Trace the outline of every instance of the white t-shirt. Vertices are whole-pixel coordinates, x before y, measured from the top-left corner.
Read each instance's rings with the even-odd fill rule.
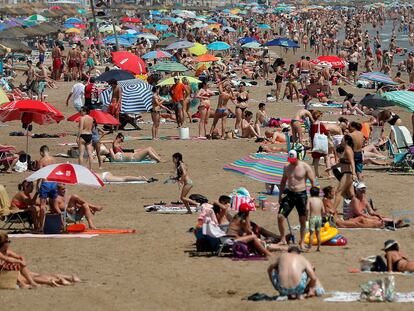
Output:
[[[75,109],[80,110],[84,103],[84,97],[85,87],[83,83],[77,83],[75,84],[74,84],[71,91],[72,93],[73,102]]]

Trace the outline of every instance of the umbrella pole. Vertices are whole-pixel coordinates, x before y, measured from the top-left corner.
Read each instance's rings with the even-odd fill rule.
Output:
[[[26,155],[28,154],[29,142],[29,129],[27,126],[26,131]]]

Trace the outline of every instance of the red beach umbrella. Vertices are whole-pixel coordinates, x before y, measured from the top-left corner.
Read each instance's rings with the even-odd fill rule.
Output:
[[[136,55],[129,52],[119,51],[121,52],[113,52],[112,55],[112,60],[114,64],[124,70],[132,72],[133,74],[140,75],[145,74],[147,73],[146,69],[146,65],[144,61],[139,57]]]
[[[94,118],[97,124],[102,124],[115,125],[115,126],[120,124],[120,122],[114,117],[110,114],[106,112],[99,110],[91,110],[89,114],[92,118]],[[67,118],[68,121],[75,122],[79,122],[80,117],[80,113],[77,113]]]
[[[120,19],[120,22],[123,23],[139,23],[142,21],[138,18],[126,17],[124,17]]]
[[[311,60],[311,63],[316,64],[316,65],[322,63],[329,63],[332,67],[333,68],[338,68],[340,69],[345,68],[346,62],[344,59],[337,56],[319,56],[317,59],[313,60]]]

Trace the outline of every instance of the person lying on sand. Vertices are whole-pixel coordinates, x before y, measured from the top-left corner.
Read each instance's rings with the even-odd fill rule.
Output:
[[[276,130],[266,130],[265,132],[265,136],[266,140],[270,142],[272,144],[281,143],[285,144],[286,142],[286,135]]]
[[[387,272],[414,272],[414,261],[409,260],[404,253],[400,251],[398,242],[394,240],[385,241],[383,250],[385,251],[385,257],[387,261]]]
[[[153,178],[148,179],[144,176],[118,176],[114,175],[110,172],[104,172],[95,174],[105,182],[124,182],[139,181],[152,182],[157,180]]]
[[[97,229],[93,222],[93,215],[97,212],[103,210],[103,207],[99,206],[93,205],[80,198],[79,196],[75,195],[66,196],[66,188],[64,184],[58,184],[57,193],[58,191],[58,196],[56,200],[60,211],[63,212],[66,206],[67,217],[74,221],[79,221],[85,216],[88,223],[89,229]]]
[[[122,162],[141,161],[148,157],[153,160],[157,162],[162,162],[162,159],[152,147],[141,149],[137,149],[132,152],[127,152],[123,151],[121,144],[124,140],[124,136],[122,133],[118,133],[115,139],[112,144],[112,146],[109,150],[109,155],[111,159],[116,162]]]
[[[6,233],[0,233],[0,271],[19,271],[17,279],[17,285],[24,289],[35,288],[41,285],[49,285],[58,287],[62,285],[70,285],[82,281],[77,276],[73,275],[71,276],[59,274],[42,274],[31,272],[27,267],[26,261],[24,257],[14,252],[10,248],[11,241]]]
[[[267,271],[270,280],[275,289],[279,292],[281,296],[288,296],[289,299],[303,299],[305,298],[323,294],[324,291],[318,279],[310,262],[305,257],[300,254],[301,252],[300,248],[296,246],[290,246],[287,253],[281,254],[274,263],[269,266]]]

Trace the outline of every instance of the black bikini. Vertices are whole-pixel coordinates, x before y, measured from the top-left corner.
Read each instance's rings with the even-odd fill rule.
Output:
[[[80,136],[84,141],[86,145],[90,144],[92,141],[92,134],[81,134]]]
[[[248,98],[246,98],[244,99],[239,96],[237,98],[237,102],[240,103],[244,103],[248,101]],[[243,112],[248,108],[246,107],[236,107],[239,109]]]

